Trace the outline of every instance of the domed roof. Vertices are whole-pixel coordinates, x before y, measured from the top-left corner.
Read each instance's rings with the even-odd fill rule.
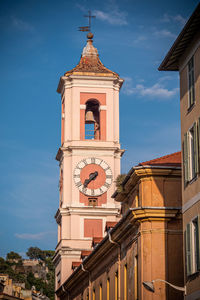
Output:
[[[104,77],[113,76],[119,78],[119,75],[105,67],[100,60],[99,57],[97,49],[93,46],[93,42],[92,37],[93,39],[93,35],[92,33],[88,33],[87,37],[88,37],[87,43],[85,47],[83,49],[80,61],[79,61],[78,65],[71,70],[66,72],[64,76],[75,75],[79,75],[100,76],[106,76]]]

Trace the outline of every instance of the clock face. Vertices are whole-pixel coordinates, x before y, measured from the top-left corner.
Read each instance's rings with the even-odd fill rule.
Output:
[[[87,158],[80,161],[77,165],[74,171],[74,176],[73,174],[75,184],[80,191],[84,194],[88,196],[99,196],[103,194],[107,191],[110,186],[112,182],[112,172],[109,166],[104,160],[97,158],[92,157],[94,158]]]

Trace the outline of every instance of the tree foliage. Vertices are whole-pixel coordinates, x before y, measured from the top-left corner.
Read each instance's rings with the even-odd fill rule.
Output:
[[[31,259],[35,259],[44,260],[45,256],[44,255],[44,251],[43,251],[37,247],[30,247],[26,253],[27,256]]]
[[[126,174],[121,174],[117,176],[116,181],[117,192],[121,193],[122,191],[123,193],[123,187],[122,183],[124,180],[126,176]]]
[[[20,260],[23,258],[17,253],[12,251],[6,254],[8,255],[6,256],[7,260],[12,259]]]
[[[22,258],[19,254],[12,251],[6,255],[6,260],[0,256],[0,273],[8,274],[11,279],[16,282],[24,282],[27,289],[31,289],[35,285],[36,290],[41,292],[52,300],[54,300],[54,283],[55,279],[54,270],[54,266],[52,260],[55,251],[49,250],[42,250],[37,247],[30,247],[27,252],[27,256],[31,259],[36,259],[40,260],[43,265],[44,262],[48,269],[48,273],[46,274],[46,278],[35,278],[33,271],[26,274],[26,273],[22,263]]]

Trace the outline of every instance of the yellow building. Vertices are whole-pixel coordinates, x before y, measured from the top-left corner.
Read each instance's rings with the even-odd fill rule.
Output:
[[[72,263],[73,271],[72,275],[57,289],[56,294],[62,300],[69,300],[73,299],[80,300],[84,300],[88,299],[93,300],[129,300],[168,299],[173,300],[183,299],[183,292],[176,290],[162,282],[163,279],[175,285],[183,286],[182,232],[181,197],[181,152],[173,154],[140,164],[132,168],[123,181],[121,191],[116,190],[113,195],[114,200],[121,204],[122,212],[122,217],[118,223],[114,224],[107,224],[107,234],[102,240],[93,238],[93,251],[90,253],[84,253],[77,264]],[[155,291],[153,294],[144,288],[141,283],[161,279],[161,281],[155,281]]]

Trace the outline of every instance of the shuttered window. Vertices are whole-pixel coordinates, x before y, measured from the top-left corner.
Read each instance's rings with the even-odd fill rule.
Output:
[[[185,186],[194,178],[196,177],[199,172],[200,168],[200,120],[197,121],[199,122],[195,122],[188,132],[185,133],[184,138],[182,149],[183,149],[183,160],[184,174],[184,178]]]
[[[192,57],[189,62],[188,65],[188,91],[189,93],[188,98],[189,96],[188,103],[188,109],[194,104],[195,100],[195,88],[194,71],[194,57]]]
[[[192,222],[188,223],[186,227],[185,236],[185,247],[186,265],[186,272],[187,276],[189,276],[200,270],[200,215],[192,220]]]

